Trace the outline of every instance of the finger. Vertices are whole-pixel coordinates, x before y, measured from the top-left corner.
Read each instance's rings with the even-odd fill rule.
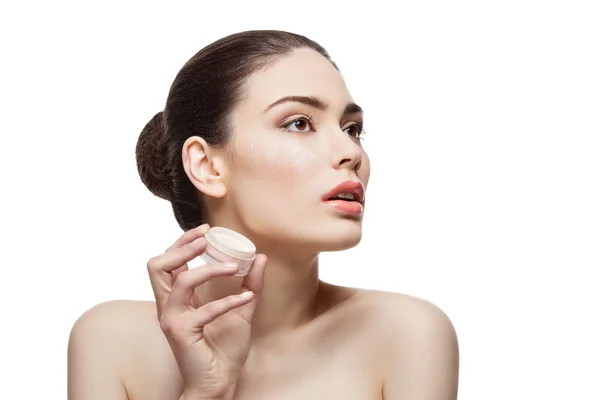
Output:
[[[187,263],[175,270],[171,273],[172,282],[171,283],[171,288],[173,282],[177,279],[178,275],[184,271],[187,271],[189,268]]]
[[[232,276],[239,271],[238,265],[231,263],[211,263],[186,271],[181,272],[176,280],[166,301],[165,309],[174,312],[182,312],[188,310],[190,306],[190,300],[194,293],[195,288],[214,278],[221,277]]]
[[[175,248],[167,252],[154,257],[148,261],[148,270],[150,274],[162,272],[172,272],[203,253],[206,250],[208,243],[204,237],[200,237],[195,240],[181,247]]]
[[[250,269],[250,272],[244,278],[241,289],[241,293],[252,291],[258,296],[262,293],[267,261],[267,256],[263,254],[258,254],[255,259]],[[253,301],[249,302],[245,305],[236,309],[235,312],[250,324],[258,303],[258,297]]]
[[[185,265],[178,269],[172,272],[172,278],[173,282],[175,282],[177,278],[183,271],[187,271],[189,269],[187,264],[185,264]],[[190,305],[191,303],[192,307],[196,309],[203,305],[197,295],[193,294],[190,300]]]
[[[183,272],[188,270],[189,268],[187,263],[178,269],[174,270],[171,274],[171,279],[172,279],[170,288],[171,286],[172,288],[172,283],[176,281],[178,276]],[[190,303],[191,304],[193,308],[199,308],[202,304],[199,298],[198,298],[195,294],[191,296]]]
[[[173,284],[177,279],[178,276],[183,272],[188,270],[189,268],[187,263],[178,269],[174,270],[171,274],[170,288],[172,288]],[[190,302],[194,308],[198,308],[202,305],[198,297],[194,295],[190,300]]]
[[[206,304],[201,307],[193,313],[192,322],[194,327],[205,326],[220,316],[230,311],[247,304],[255,297],[252,291],[247,291],[240,294],[231,295],[224,298],[213,301]]]
[[[165,253],[174,248],[182,247],[182,246],[195,240],[200,237],[204,236],[210,228],[209,224],[204,224],[192,229],[187,231],[174,242],[170,247],[166,249]]]
[[[207,246],[206,238],[201,237],[192,242],[168,252],[155,257],[148,261],[147,267],[153,292],[155,297],[157,309],[158,317],[162,314],[163,307],[168,297],[174,282],[173,273],[180,274],[187,268],[187,262],[193,259],[204,252]]]
[[[266,254],[257,254],[255,259],[249,270],[249,272],[244,278],[242,282],[242,290],[248,290],[252,291],[257,294],[262,293],[264,282],[264,276],[266,268],[266,264],[268,260]]]

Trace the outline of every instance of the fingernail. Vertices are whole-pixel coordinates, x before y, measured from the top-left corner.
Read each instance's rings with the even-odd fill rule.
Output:
[[[254,293],[251,291],[246,291],[242,293],[239,296],[243,298],[247,298],[252,297]]]

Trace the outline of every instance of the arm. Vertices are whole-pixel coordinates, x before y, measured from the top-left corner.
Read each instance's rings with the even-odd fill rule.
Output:
[[[68,345],[68,400],[92,400],[96,399],[127,400],[127,394],[119,376],[119,354],[122,350],[118,345],[119,339],[115,325],[119,323],[113,319],[119,302],[108,302],[96,306],[82,314],[72,328]]]
[[[388,337],[388,347],[383,394],[384,400],[457,400],[458,384],[459,354],[457,336],[452,323],[442,311],[431,303],[421,300],[411,302],[411,307],[402,306],[402,318],[398,318],[392,335]]]

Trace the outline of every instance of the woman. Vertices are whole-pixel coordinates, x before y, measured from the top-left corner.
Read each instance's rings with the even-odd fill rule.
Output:
[[[156,114],[141,132],[136,152],[140,178],[153,193],[170,201],[177,221],[185,233],[163,253],[149,260],[148,269],[156,302],[117,301],[100,304],[84,313],[73,326],[69,342],[69,399],[83,399],[346,399],[455,399],[458,392],[458,349],[455,331],[445,313],[427,301],[395,293],[336,286],[318,280],[318,253],[351,248],[360,242],[365,189],[370,175],[369,159],[361,145],[363,112],[354,102],[337,67],[323,48],[305,37],[281,31],[249,31],[228,36],[202,49],[183,66],[171,87],[164,111]],[[211,226],[228,227],[251,239],[259,253],[246,277],[235,276],[238,267],[214,263],[189,270],[186,263],[202,254],[208,245],[203,236]],[[350,192],[354,198],[331,200],[338,192]]]

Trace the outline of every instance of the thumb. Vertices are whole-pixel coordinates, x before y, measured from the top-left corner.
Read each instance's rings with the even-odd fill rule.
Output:
[[[240,316],[250,323],[255,310],[264,285],[264,279],[267,261],[267,256],[263,254],[258,254],[252,264],[248,274],[244,277],[240,291],[240,293],[248,291],[252,291],[255,297],[250,302],[236,310]]]

